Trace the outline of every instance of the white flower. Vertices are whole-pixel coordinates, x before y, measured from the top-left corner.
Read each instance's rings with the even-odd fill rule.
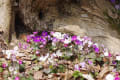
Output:
[[[77,39],[81,41],[85,40],[82,38],[79,37],[81,36],[77,36]]]
[[[108,51],[105,51],[104,54],[104,56],[109,56],[109,55]]]
[[[93,44],[93,42],[92,41],[88,41],[88,47],[92,46]]]
[[[48,62],[50,63],[54,63],[54,60],[52,58],[48,58]]]
[[[48,52],[46,56],[41,56],[39,59],[39,60],[44,62],[45,61],[48,59],[49,55],[49,54]]]
[[[14,80],[10,77],[8,77],[8,80]]]
[[[53,37],[55,37],[59,39],[63,38],[62,37],[62,34],[59,32],[55,32],[53,35]]]
[[[116,60],[120,60],[120,56],[116,56]]]
[[[16,51],[19,49],[18,46],[15,46],[14,49]]]
[[[68,44],[71,43],[72,39],[71,41],[71,37],[68,38],[64,40],[64,44]]]
[[[56,43],[52,42],[52,46],[56,46]]]
[[[89,42],[87,41],[89,40],[84,40],[86,41],[83,41],[83,45],[84,45]]]
[[[12,52],[12,50],[5,50],[4,49],[3,54],[6,54],[8,56],[5,58],[10,59]]]
[[[57,56],[54,52],[51,56],[51,58],[57,57]]]
[[[79,50],[83,50],[83,46],[80,45],[78,46]]]
[[[74,54],[68,51],[67,53],[66,51],[66,56],[72,56]]]
[[[14,72],[14,74],[15,76],[18,72],[16,69]]]
[[[108,74],[105,78],[105,80],[114,80],[114,76],[112,74]]]
[[[11,65],[9,68],[10,73],[11,72],[15,70],[14,69]]]
[[[62,56],[62,54],[59,49],[56,53],[56,54],[58,57]]]
[[[99,47],[97,43],[93,44],[97,47]]]

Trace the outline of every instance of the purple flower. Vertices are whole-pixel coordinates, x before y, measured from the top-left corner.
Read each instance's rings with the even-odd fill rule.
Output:
[[[29,45],[25,44],[23,44],[23,49],[27,49]]]
[[[91,42],[91,38],[86,36],[85,35],[84,40],[90,40]]]
[[[27,39],[31,39],[35,37],[35,35],[33,34],[30,35],[29,36],[28,34]]]
[[[48,32],[44,31],[42,32],[42,36],[46,37],[48,34]]]
[[[22,43],[20,41],[18,44],[19,49],[20,48],[22,48]]]
[[[85,62],[81,62],[80,64],[82,68],[85,68],[86,63]]]
[[[93,62],[89,60],[88,61],[88,62],[90,65],[94,63]]]
[[[93,48],[96,48],[98,46],[94,45],[93,44]]]
[[[96,53],[99,53],[99,48],[95,47],[94,50]]]
[[[113,3],[115,3],[115,0],[109,0]]]
[[[78,45],[83,45],[83,42],[79,40],[75,40],[75,44]]]
[[[36,42],[40,42],[41,41],[41,37],[39,36],[37,36],[33,38],[33,41]]]
[[[49,35],[47,36],[48,40],[51,40],[51,36]]]
[[[76,65],[75,63],[74,70],[80,71],[80,67],[77,63]]]
[[[16,61],[16,56],[17,55],[13,54],[11,55],[12,61]]]
[[[45,38],[41,38],[41,41],[43,45],[46,45],[47,41]]]
[[[52,31],[51,30],[50,35],[53,35],[55,33]]]
[[[56,43],[57,42],[59,41],[57,38],[53,37],[52,42]]]
[[[116,65],[117,63],[114,61],[112,61],[112,64]]]
[[[73,36],[72,37],[72,41],[73,41],[77,40],[77,36],[75,35]]]
[[[115,7],[117,10],[120,9],[120,5],[118,4],[119,5],[115,5]]]
[[[69,38],[69,36],[70,35],[66,34],[64,35],[64,39]]]

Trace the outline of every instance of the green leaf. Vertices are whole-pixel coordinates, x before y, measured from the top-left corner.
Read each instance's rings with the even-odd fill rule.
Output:
[[[87,58],[96,58],[96,54],[92,52],[93,53],[88,53],[90,54],[85,57]]]
[[[65,66],[63,65],[59,65],[58,70],[58,72],[65,72]]]
[[[25,72],[25,66],[23,64],[19,66],[19,72]]]
[[[73,76],[75,78],[81,77],[82,75],[83,74],[78,71],[74,71]]]
[[[27,79],[28,80],[35,80],[32,78],[34,77],[30,75]]]
[[[32,56],[32,60],[34,60],[38,57],[35,55],[34,55]]]
[[[0,60],[0,66],[2,66],[2,62]]]
[[[27,80],[25,79],[27,78],[23,77],[19,80]]]
[[[98,61],[102,61],[102,57],[99,57],[95,59]]]
[[[36,71],[40,70],[39,69],[39,66],[35,66],[32,68]]]
[[[57,73],[59,71],[55,68],[51,70],[51,73]]]
[[[0,68],[0,72],[3,72],[3,68],[1,66]]]
[[[53,65],[50,65],[49,68],[52,69],[53,69]]]

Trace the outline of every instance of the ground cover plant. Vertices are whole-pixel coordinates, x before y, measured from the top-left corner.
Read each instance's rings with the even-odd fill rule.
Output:
[[[112,54],[108,49],[103,46],[105,45],[97,45],[99,44],[93,42],[91,38],[86,36],[82,37],[76,35],[65,33],[50,31],[44,31],[42,32],[34,32],[26,37],[24,42],[19,42],[17,46],[13,47],[15,48],[11,50],[2,50],[3,54],[4,57],[0,59],[0,75],[1,80],[120,80],[120,55],[112,55]]]

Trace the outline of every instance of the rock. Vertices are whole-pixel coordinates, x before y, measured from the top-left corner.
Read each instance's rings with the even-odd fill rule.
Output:
[[[10,33],[9,32],[11,25],[12,18],[11,20],[12,17],[11,16],[12,12],[11,14],[12,11],[11,0],[0,0],[0,10],[3,12],[0,12],[0,18],[1,16],[0,23],[0,33],[3,32],[3,34],[2,34],[4,38],[4,39],[8,41],[9,39],[9,35]]]
[[[120,52],[120,43],[119,35],[116,29],[112,29],[109,24],[105,19],[105,17],[103,14],[103,12],[107,10],[114,9],[110,2],[106,0],[63,0],[65,1],[57,0],[45,0],[45,1],[37,0],[32,3],[32,0],[20,0],[20,9],[21,13],[19,13],[20,16],[24,22],[24,24],[28,26],[29,29],[36,30],[43,30],[43,29],[59,31],[63,32],[67,32],[75,34],[75,35],[86,36],[92,37],[93,41],[96,42],[101,45],[102,44],[104,44],[106,48],[108,48],[112,53],[117,54]],[[39,1],[42,3],[38,4],[39,2]],[[33,27],[36,25],[38,27]],[[39,5],[39,7],[37,6],[38,5]],[[39,13],[39,17],[38,15]],[[35,5],[32,5],[33,4]],[[52,6],[49,6],[50,5]]]

